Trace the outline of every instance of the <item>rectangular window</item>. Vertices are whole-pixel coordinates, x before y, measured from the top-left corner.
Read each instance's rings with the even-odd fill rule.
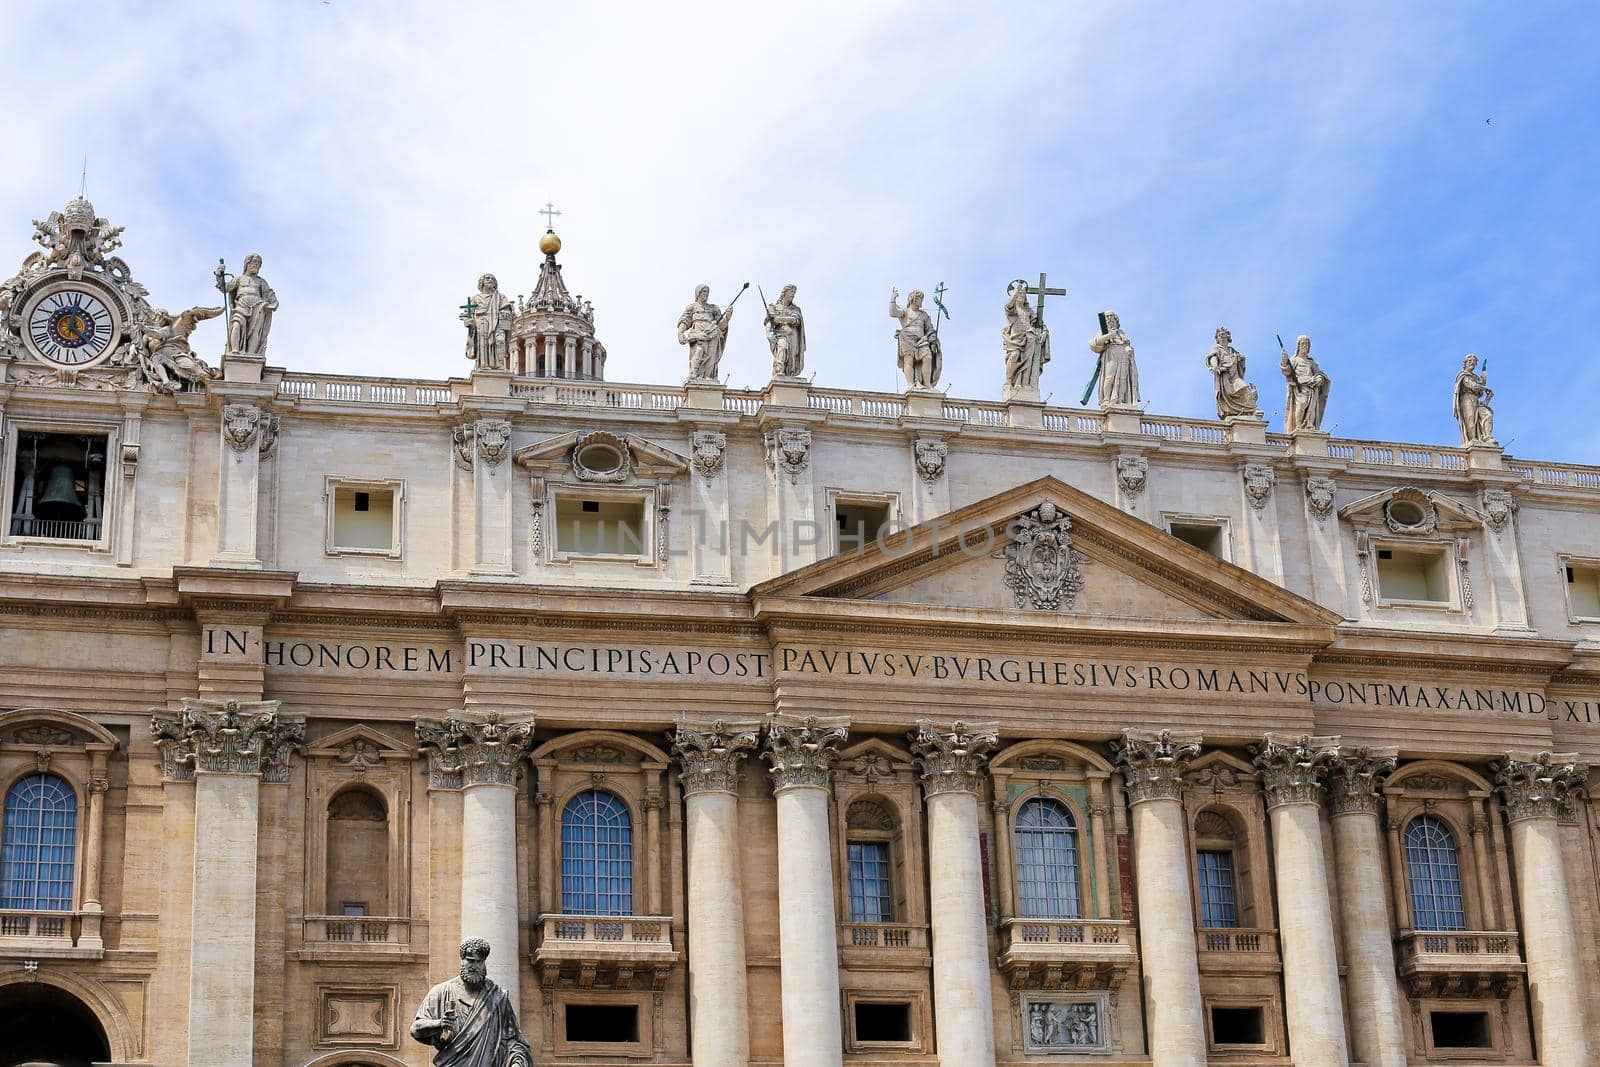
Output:
[[[347,902],[342,905],[342,915],[349,917],[359,917],[366,916],[368,912],[367,905],[361,902]]]
[[[912,1005],[907,1002],[881,1002],[856,1000],[853,1005],[855,1043],[860,1044],[905,1044],[913,1041],[912,1024]]]
[[[620,1044],[637,1043],[639,1039],[638,1006],[633,1004],[567,1003],[564,1012],[565,1040],[570,1043],[591,1043]]]
[[[835,552],[839,553],[863,551],[875,544],[879,537],[887,535],[891,519],[891,507],[889,501],[853,501],[845,499],[835,499],[836,529]]]
[[[1213,1046],[1259,1046],[1265,1044],[1265,1034],[1263,1012],[1261,1007],[1211,1006],[1210,1013]]]
[[[1225,532],[1221,524],[1181,521],[1172,521],[1169,526],[1169,532],[1177,539],[1219,558],[1227,559]]]
[[[103,530],[107,436],[23,431],[17,433],[15,463],[12,471],[9,534],[15,537],[32,537],[83,542],[101,541]]]
[[[848,842],[849,894],[850,921],[856,923],[887,923],[893,921],[893,894],[889,843],[878,841]]]
[[[1483,1012],[1435,1011],[1430,1013],[1430,1025],[1433,1046],[1437,1049],[1488,1049],[1493,1047],[1488,1013]]]
[[[1197,854],[1197,868],[1202,926],[1206,928],[1233,928],[1238,926],[1238,916],[1232,851],[1221,850],[1200,850]]]
[[[387,553],[394,548],[394,494],[392,490],[356,490],[340,487],[334,491],[333,547],[337,551],[369,551]]]
[[[1600,619],[1600,567],[1592,564],[1568,563],[1564,568],[1571,617],[1575,619],[1593,620]]]
[[[1443,548],[1421,549],[1379,548],[1377,552],[1377,570],[1380,595],[1384,600],[1445,604],[1451,601],[1451,588],[1448,571],[1448,554]]]
[[[556,497],[555,516],[556,520],[555,545],[558,553],[585,556],[618,556],[637,557],[650,555],[645,499],[641,497],[583,497],[560,495]]]

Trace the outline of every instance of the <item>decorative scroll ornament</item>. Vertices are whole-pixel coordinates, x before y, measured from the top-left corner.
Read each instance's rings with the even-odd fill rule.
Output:
[[[1147,478],[1148,464],[1146,457],[1141,454],[1132,452],[1117,454],[1115,462],[1118,484],[1128,497],[1136,497],[1144,490]]]
[[[259,774],[265,782],[287,782],[293,750],[304,748],[304,720],[281,718],[278,713],[279,702],[210,701],[183,697],[181,711],[174,716],[159,708],[152,712],[151,731],[160,756],[163,778],[173,781],[190,781],[197,771],[213,773]]]
[[[1059,610],[1064,602],[1066,610],[1073,610],[1076,595],[1083,590],[1084,582],[1080,569],[1085,557],[1072,546],[1070,534],[1071,522],[1051,501],[1045,501],[1035,510],[1017,520],[1013,542],[994,555],[1005,562],[1004,584],[1013,591],[1018,609],[1030,607],[1040,610]]]
[[[1398,490],[1383,504],[1383,516],[1385,524],[1390,531],[1397,534],[1416,536],[1432,536],[1436,533],[1438,524],[1438,510],[1429,495],[1413,487],[1405,487]]]
[[[1246,464],[1242,470],[1243,485],[1248,503],[1255,510],[1264,510],[1271,499],[1273,489],[1277,481],[1277,476],[1272,467],[1264,464]]]
[[[1510,821],[1534,818],[1557,818],[1570,810],[1575,814],[1575,803],[1587,785],[1588,768],[1575,753],[1563,753],[1512,751],[1502,760],[1492,765],[1495,772],[1495,783],[1503,798]]]
[[[766,433],[765,440],[768,467],[776,474],[786,474],[792,483],[797,483],[800,476],[809,466],[812,435],[808,429],[791,427],[781,427]]]
[[[428,755],[430,786],[442,788],[458,788],[464,785],[487,784],[515,784],[518,766],[532,747],[534,724],[532,720],[504,723],[497,712],[489,712],[481,722],[455,718],[438,722],[418,721],[416,726],[418,747]]]
[[[1379,792],[1384,780],[1396,768],[1398,749],[1391,747],[1363,747],[1344,747],[1335,753],[1327,768],[1327,783],[1333,814],[1362,813],[1377,814]]]
[[[511,429],[509,420],[481,419],[475,422],[474,426],[477,454],[490,468],[496,467],[508,457]]]
[[[727,440],[724,433],[720,431],[702,430],[694,432],[692,440],[691,459],[693,467],[708,484],[724,469]]]
[[[777,715],[768,720],[766,746],[761,756],[770,763],[770,772],[775,792],[802,786],[826,787],[838,747],[848,736],[849,717],[801,717]]]
[[[1484,490],[1481,497],[1481,505],[1488,524],[1497,533],[1503,530],[1514,514],[1518,507],[1510,491],[1502,488],[1490,488]]]
[[[257,442],[262,423],[262,411],[254,405],[231,403],[224,406],[222,413],[222,430],[224,439],[235,453],[243,454]]]
[[[1111,743],[1123,775],[1130,802],[1134,804],[1155,799],[1181,799],[1184,787],[1183,772],[1186,764],[1200,753],[1202,736],[1198,731],[1155,731],[1126,729],[1120,738]]]
[[[934,485],[944,475],[948,453],[948,445],[942,440],[935,438],[917,438],[914,443],[914,454],[917,473],[927,485]]]
[[[909,733],[911,748],[922,764],[922,782],[927,796],[956,792],[977,793],[985,757],[998,745],[998,722],[969,723],[958,721],[944,727],[928,719],[920,719],[914,732]]]
[[[467,471],[473,470],[474,462],[475,431],[473,423],[463,423],[453,428],[452,435],[452,445],[457,465]]]
[[[755,748],[759,739],[760,723],[753,721],[731,721],[716,720],[708,723],[679,722],[676,726],[672,742],[673,750],[680,767],[679,779],[686,795],[713,792],[737,793],[739,768],[746,754]]]
[[[1338,757],[1338,736],[1285,735],[1267,734],[1260,745],[1252,746],[1255,764],[1260,771],[1269,808],[1290,804],[1318,804],[1321,796],[1321,781]]]
[[[574,477],[580,481],[596,483],[618,483],[626,481],[632,476],[634,460],[627,438],[605,431],[592,431],[577,434],[571,452],[571,466]]]
[[[264,457],[270,454],[274,449],[280,430],[280,416],[271,412],[263,412],[259,432],[259,454]]]
[[[1337,485],[1332,476],[1314,475],[1307,479],[1305,489],[1308,509],[1319,525],[1323,525],[1333,510]]]

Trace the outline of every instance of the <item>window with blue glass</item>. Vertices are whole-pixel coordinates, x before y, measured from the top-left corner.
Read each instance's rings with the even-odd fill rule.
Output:
[[[68,910],[72,909],[76,840],[77,800],[71,786],[59,776],[35,772],[16,781],[6,793],[0,835],[0,908],[35,910]]]
[[[1236,928],[1239,924],[1233,852],[1229,850],[1214,850],[1206,849],[1197,851],[1197,875],[1202,926],[1206,928]]]
[[[630,915],[633,909],[633,843],[631,818],[626,807],[618,797],[608,792],[592,790],[578,794],[567,804],[562,817],[561,855],[562,871],[562,912],[569,914],[608,915]]]
[[[1417,930],[1465,930],[1465,921],[1457,842],[1453,833],[1443,821],[1431,815],[1422,815],[1408,824],[1404,835],[1413,928]]]
[[[850,841],[847,845],[850,921],[854,923],[887,923],[893,921],[893,893],[890,846],[888,841]]]
[[[1016,858],[1019,916],[1026,918],[1077,918],[1082,916],[1079,854],[1077,828],[1073,815],[1065,805],[1051,798],[1035,797],[1025,802],[1019,809],[1014,833]]]

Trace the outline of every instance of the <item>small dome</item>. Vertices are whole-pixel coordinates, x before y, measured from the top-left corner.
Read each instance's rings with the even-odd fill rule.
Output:
[[[547,231],[540,239],[539,246],[540,251],[547,255],[553,255],[560,251],[562,243],[558,235],[552,230]]]

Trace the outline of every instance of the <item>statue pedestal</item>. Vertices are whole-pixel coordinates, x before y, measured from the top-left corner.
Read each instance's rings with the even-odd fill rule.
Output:
[[[807,408],[808,404],[809,382],[804,379],[788,378],[775,378],[769,384],[765,398],[765,405],[777,407]]]
[[[224,381],[232,383],[257,383],[261,382],[265,361],[264,356],[250,355],[239,353],[225,353],[222,358],[222,375]]]
[[[1263,418],[1258,417],[1234,416],[1225,419],[1229,444],[1239,445],[1265,445],[1268,422]]]
[[[1105,422],[1104,432],[1109,435],[1130,435],[1137,436],[1142,433],[1142,413],[1138,407],[1116,406],[1103,409]]]
[[[905,394],[905,404],[904,413],[907,417],[918,418],[943,418],[943,410],[944,394],[936,390],[910,389]]]
[[[1032,400],[1024,399],[1025,391],[1019,391],[1017,396],[1007,398],[1006,403],[1008,424],[1014,427],[1027,428],[1043,428],[1042,412],[1044,405],[1039,399],[1035,388]]]
[[[1467,465],[1470,470],[1498,471],[1503,469],[1503,450],[1498,444],[1474,444],[1467,447]]]
[[[1289,451],[1291,455],[1307,457],[1325,457],[1329,455],[1328,446],[1330,435],[1327,431],[1303,429],[1292,432]]]
[[[512,372],[508,370],[503,371],[475,369],[470,378],[473,396],[509,397],[511,393]]]
[[[1041,403],[1041,395],[1037,386],[1015,387],[1007,384],[1002,387],[1002,402],[1008,404],[1015,402],[1028,403]]]
[[[722,410],[724,390],[719,382],[689,380],[685,385],[686,408]]]

